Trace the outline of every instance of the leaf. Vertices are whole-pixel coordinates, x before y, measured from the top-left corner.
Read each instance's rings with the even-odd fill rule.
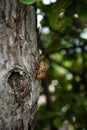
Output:
[[[77,12],[79,16],[82,20],[87,21],[87,10],[86,12],[87,8],[87,5],[85,1],[83,0],[79,0],[77,4]]]
[[[66,8],[71,4],[72,0],[59,0],[53,7],[51,11],[48,15],[49,22],[50,26],[53,30],[58,30],[64,25],[65,21],[64,14],[65,16]]]
[[[53,121],[53,125],[57,128],[60,126],[61,126],[62,122],[61,121],[57,116]]]
[[[36,0],[20,0],[20,2],[22,2],[24,4],[32,4],[36,2]]]

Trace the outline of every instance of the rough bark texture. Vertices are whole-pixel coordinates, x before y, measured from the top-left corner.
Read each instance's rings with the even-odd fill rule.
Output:
[[[37,38],[35,13],[35,9],[33,5],[29,6],[24,5],[22,4],[17,0],[0,0],[0,130],[31,130],[32,128],[31,124],[35,114],[37,106],[37,103],[39,95],[39,83],[37,79],[36,78],[36,69],[38,61],[37,50]]]

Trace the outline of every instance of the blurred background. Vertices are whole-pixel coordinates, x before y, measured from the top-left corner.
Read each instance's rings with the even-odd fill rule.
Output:
[[[40,97],[39,99],[38,106],[37,119],[36,126],[35,130],[87,130],[87,0],[38,0],[37,3],[37,25],[39,29],[38,34],[39,40],[40,42],[38,43],[41,60],[45,61],[46,62],[48,66],[48,70],[45,78],[41,83]]]

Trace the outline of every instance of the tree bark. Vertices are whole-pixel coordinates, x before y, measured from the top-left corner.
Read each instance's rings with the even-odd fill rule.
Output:
[[[39,96],[39,82],[36,78],[37,73],[36,70],[37,65],[38,61],[37,40],[36,18],[35,6],[33,5],[28,6],[22,4],[17,0],[0,0],[0,130],[31,130],[32,128],[32,122],[36,112],[37,107],[37,103]]]

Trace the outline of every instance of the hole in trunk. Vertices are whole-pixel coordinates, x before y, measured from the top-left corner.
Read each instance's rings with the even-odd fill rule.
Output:
[[[28,85],[28,81],[26,77],[26,76],[21,75],[19,72],[12,71],[8,78],[8,82],[11,88],[12,89],[13,89],[17,92],[21,94],[21,93],[25,92],[26,89]]]

